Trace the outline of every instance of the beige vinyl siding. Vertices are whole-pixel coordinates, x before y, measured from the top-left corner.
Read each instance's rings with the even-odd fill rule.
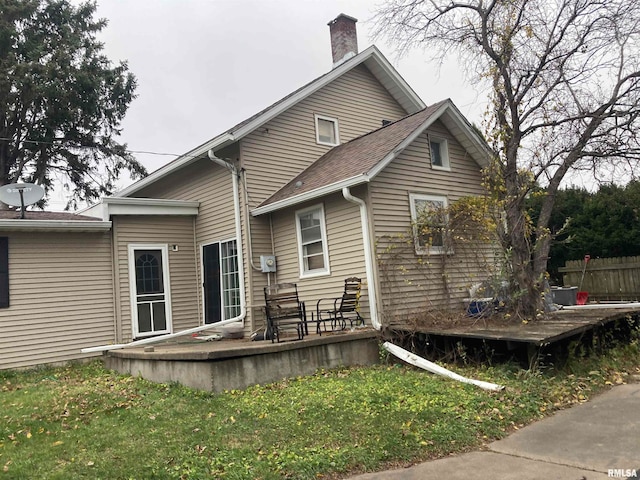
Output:
[[[38,232],[2,234],[9,237],[9,261],[10,307],[0,311],[0,369],[26,367],[46,363],[54,363],[83,358],[89,356],[80,352],[81,348],[114,342],[114,310],[110,232],[102,233]]]
[[[232,182],[230,172],[206,159],[202,159],[174,173],[170,176],[149,186],[135,193],[135,197],[158,198],[200,202],[199,211],[196,221],[196,236],[199,244],[212,242],[235,237],[235,224]]]
[[[329,150],[332,147],[316,144],[315,114],[336,118],[339,123],[339,136],[342,143],[380,127],[383,120],[397,120],[408,113],[394,100],[363,64],[311,95],[241,140],[241,162],[246,171],[250,207],[254,208]],[[280,238],[278,251],[273,252],[269,222],[267,218],[252,218],[251,228],[254,257],[257,263],[260,254],[276,253],[278,257],[278,269],[282,265],[287,269],[290,252],[281,260],[280,251],[284,239],[295,248],[295,225],[291,219],[289,228],[293,228],[293,238]],[[252,289],[248,293],[248,300],[255,313],[264,305],[263,289],[266,284],[266,275],[256,271],[252,277]],[[337,285],[343,281],[334,279],[330,280],[319,279],[312,284],[324,285],[324,292],[332,296],[341,292],[342,286]],[[295,278],[298,279],[296,250],[295,257]],[[349,269],[351,264],[347,263],[346,268],[335,275],[341,275]],[[256,315],[255,328],[261,326],[260,318]],[[278,221],[282,213],[274,213],[274,221]],[[360,221],[357,217],[357,228],[352,225],[354,232],[359,229]],[[364,266],[360,275],[364,278]],[[291,278],[290,271],[284,277]],[[302,284],[308,284],[309,280],[304,280]],[[358,212],[354,205],[353,211]]]
[[[165,244],[169,246],[168,257],[170,281],[173,332],[195,327],[201,323],[202,302],[200,284],[196,267],[196,252],[194,244],[194,218],[183,216],[118,216],[113,219],[113,227],[117,236],[117,286],[120,297],[121,328],[123,333],[123,341],[132,341],[132,327],[128,248],[128,244]],[[172,251],[171,245],[178,245],[178,251]]]
[[[301,300],[305,301],[308,319],[311,320],[311,312],[315,312],[317,300],[321,298],[332,298],[341,296],[344,288],[344,279],[353,276],[361,278],[363,283],[362,292],[361,313],[366,323],[370,324],[362,234],[359,207],[343,199],[341,195],[336,194],[324,198],[322,202],[313,202],[274,213],[273,218],[274,240],[278,266],[277,276],[272,280],[277,283],[290,282],[297,283]],[[330,275],[305,278],[300,278],[299,261],[299,254],[296,230],[296,211],[319,204],[322,203],[324,207],[330,267]]]
[[[385,323],[406,320],[430,310],[462,308],[462,299],[468,296],[468,287],[483,278],[491,261],[492,249],[487,245],[458,245],[453,255],[417,255],[411,242],[411,217],[408,193],[443,196],[447,198],[449,205],[464,196],[483,195],[484,191],[481,185],[481,169],[440,122],[436,122],[427,132],[423,134],[376,177],[370,184],[371,206],[377,247],[378,269],[383,319]],[[447,139],[451,171],[436,170],[431,168],[428,134]]]
[[[134,194],[139,197],[161,198],[200,202],[199,212],[195,222],[195,231],[197,247],[198,279],[202,276],[201,246],[211,243],[230,240],[236,237],[232,176],[229,171],[215,164],[210,159],[202,159]],[[243,242],[244,271],[248,273],[251,269],[247,256],[246,242]],[[248,306],[247,332],[252,331],[252,308]],[[245,288],[248,293],[250,284],[248,275],[245,275]],[[198,280],[198,296],[202,296],[202,281]],[[247,301],[252,297],[247,294]],[[267,236],[270,231],[266,228]],[[231,150],[228,154],[235,154]],[[267,241],[270,245],[270,236]],[[246,239],[246,230],[244,234]]]
[[[407,114],[375,78],[364,65],[360,65],[311,95],[252,133],[242,140],[242,166],[247,170],[250,180],[249,186],[251,199],[255,202],[255,206],[267,198],[332,147],[316,143],[315,114],[338,119],[339,125],[339,135],[341,144],[380,127],[383,120],[397,120]]]

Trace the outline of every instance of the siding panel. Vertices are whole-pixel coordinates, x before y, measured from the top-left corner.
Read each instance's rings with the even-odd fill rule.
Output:
[[[200,322],[202,309],[198,276],[196,266],[196,254],[193,233],[193,218],[178,216],[117,216],[113,226],[117,234],[117,276],[121,313],[121,326],[123,333],[123,341],[132,341],[132,325],[129,274],[128,245],[146,243],[157,244],[178,245],[178,251],[173,251],[169,248],[169,263],[173,332],[197,326]]]
[[[465,196],[483,195],[480,167],[469,157],[461,146],[440,122],[436,122],[426,133],[421,136],[370,183],[372,210],[379,262],[378,268],[383,316],[385,324],[405,321],[413,317],[425,316],[425,312],[461,308],[463,298],[468,296],[468,287],[486,276],[488,266],[493,264],[493,251],[490,245],[458,245],[451,256],[431,255],[416,255],[411,239],[411,217],[409,203],[409,193],[417,193],[446,196],[450,204]],[[428,134],[447,139],[451,171],[435,170],[431,168],[428,138]]]
[[[273,222],[275,248],[279,267],[275,281],[279,283],[288,282],[297,283],[301,300],[305,301],[309,320],[312,312],[315,312],[317,301],[321,298],[332,298],[341,296],[344,288],[344,279],[351,276],[360,277],[363,281],[361,305],[361,314],[365,319],[366,323],[370,324],[364,255],[359,208],[343,199],[340,195],[332,195],[325,198],[324,204],[330,267],[331,275],[300,279],[298,246],[296,234],[295,217],[296,209],[288,209],[278,213]],[[316,203],[301,205],[300,209],[315,205]]]
[[[254,208],[331,148],[316,144],[314,113],[338,119],[340,139],[342,143],[380,127],[383,119],[394,121],[408,114],[362,64],[308,97],[251,134],[241,141],[241,162],[246,171],[250,207]],[[294,209],[273,213],[273,223],[275,251],[272,243],[268,218],[254,218],[251,223],[254,258],[262,254],[276,253],[278,264],[277,281],[296,281],[310,308],[315,309],[315,299],[325,296],[333,297],[342,293],[344,278],[355,275],[365,278],[359,213],[358,208],[338,197],[331,199],[325,204],[332,276],[313,279],[299,279],[294,213]],[[257,313],[264,303],[263,289],[267,282],[267,275],[257,272],[252,277],[252,291],[248,293],[250,304]],[[261,327],[261,322],[256,319],[255,328]]]
[[[46,363],[62,362],[87,357],[80,349],[89,346],[114,342],[114,311],[110,232],[104,233],[9,233],[10,308],[0,310],[0,369],[26,367]]]

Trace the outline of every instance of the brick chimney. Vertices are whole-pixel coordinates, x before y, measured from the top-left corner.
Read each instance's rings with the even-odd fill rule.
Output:
[[[328,24],[330,28],[331,45],[333,61],[333,69],[358,53],[356,25],[357,19],[343,14],[341,14]]]

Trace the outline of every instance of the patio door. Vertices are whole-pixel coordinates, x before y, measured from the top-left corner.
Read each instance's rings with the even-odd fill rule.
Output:
[[[133,333],[136,338],[168,333],[172,332],[169,280],[168,257],[168,250],[167,245],[149,244],[151,245],[129,245],[129,271],[132,311]]]
[[[204,245],[202,254],[203,262],[203,274],[204,280],[203,284],[204,300],[204,319],[206,324],[216,323],[222,320],[222,304],[220,274],[220,258],[219,243]]]
[[[202,245],[203,279],[204,319],[206,324],[215,323],[233,318],[240,314],[240,297],[237,246],[236,239]]]

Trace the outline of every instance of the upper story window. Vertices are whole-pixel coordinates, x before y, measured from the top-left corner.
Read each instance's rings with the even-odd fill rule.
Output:
[[[333,146],[337,146],[339,143],[339,133],[338,120],[334,118],[319,115],[315,115],[316,133],[316,140],[318,144]]]
[[[415,249],[417,254],[443,254],[447,252],[446,245],[446,237],[447,215],[446,211],[448,203],[447,198],[443,196],[416,194],[410,194],[410,206],[414,235]]]
[[[300,273],[301,277],[330,274],[329,265],[324,210],[322,205],[315,206],[302,210],[296,212],[296,224],[298,244]]]
[[[431,164],[433,169],[450,170],[450,166],[447,140],[445,139],[434,137],[430,137],[429,143],[430,143]]]

